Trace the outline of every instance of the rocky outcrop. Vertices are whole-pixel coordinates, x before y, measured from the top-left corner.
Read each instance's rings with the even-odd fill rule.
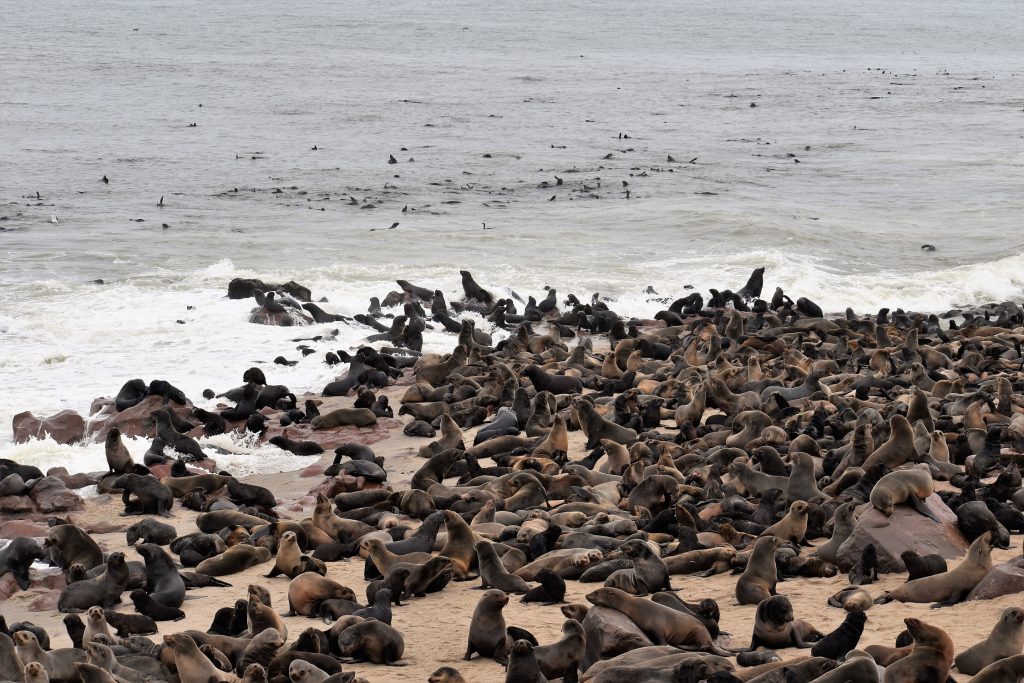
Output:
[[[1004,563],[993,567],[969,594],[966,600],[980,600],[993,599],[1001,596],[1024,591],[1024,557],[1016,557]]]
[[[80,509],[84,507],[81,497],[69,489],[60,478],[47,476],[36,481],[31,490],[29,495],[36,510],[43,513],[62,512]]]
[[[273,312],[269,311],[264,307],[260,306],[255,308],[250,312],[249,321],[251,323],[273,326],[300,326],[313,324],[314,319],[296,309],[287,308],[282,312]]]
[[[88,426],[87,433],[90,438],[97,440],[104,439],[110,428],[116,426],[124,436],[144,436],[151,437],[155,435],[155,426],[151,417],[153,411],[163,408],[173,412],[184,420],[195,423],[191,416],[192,405],[180,405],[170,401],[165,404],[163,397],[154,395],[146,398],[136,405],[119,412],[115,408],[112,399],[102,403],[98,400],[93,402],[93,414]]]
[[[228,284],[228,299],[240,299],[251,298],[257,290],[264,292],[275,291],[281,291],[303,302],[312,302],[311,291],[306,287],[291,280],[282,284],[274,284],[266,283],[258,279],[248,278],[235,278]]]
[[[921,514],[908,505],[897,505],[892,517],[887,517],[871,505],[862,510],[852,535],[839,547],[836,564],[846,573],[860,557],[866,545],[874,544],[877,552],[879,573],[906,572],[905,567],[900,557],[904,551],[912,550],[922,555],[936,553],[947,559],[959,558],[965,554],[969,544],[957,526],[957,516],[933,493],[926,501],[927,508],[942,522],[937,522]]]
[[[85,436],[86,428],[85,420],[77,413],[71,410],[64,410],[41,420],[28,411],[15,415],[12,421],[13,435],[15,443],[24,443],[34,438],[39,439],[48,437],[61,444],[72,444],[82,440]]]

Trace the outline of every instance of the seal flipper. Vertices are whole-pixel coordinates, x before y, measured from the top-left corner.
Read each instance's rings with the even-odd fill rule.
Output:
[[[942,522],[932,511],[928,509],[927,505],[924,499],[921,499],[916,496],[912,495],[908,498],[908,503],[919,513],[931,519],[937,523],[942,525]]]
[[[970,591],[964,590],[956,593],[945,600],[934,603],[930,607],[933,609],[944,607],[952,606],[964,601]]]

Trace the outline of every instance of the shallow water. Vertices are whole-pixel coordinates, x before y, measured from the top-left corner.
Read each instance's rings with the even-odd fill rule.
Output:
[[[254,363],[295,390],[317,390],[334,376],[320,360],[326,348],[351,348],[370,331],[342,326],[335,341],[290,369],[269,363],[277,355],[300,359],[292,339],[335,328],[273,329],[246,324],[249,303],[224,299],[227,282],[236,275],[299,280],[338,313],[361,313],[369,296],[386,294],[396,276],[458,296],[458,269],[469,267],[486,287],[537,295],[545,284],[583,296],[598,290],[623,314],[651,314],[661,306],[641,293],[647,285],[674,299],[685,286],[738,288],[754,266],[766,265],[765,286],[812,298],[828,310],[897,307],[934,311],[1024,295],[1024,233],[1018,228],[1024,205],[1024,67],[1019,57],[1024,17],[1016,1],[819,3],[803,0],[776,2],[541,2],[241,3],[92,1],[45,12],[26,0],[11,0],[0,35],[0,139],[4,143],[0,192],[0,426],[23,409],[47,415],[66,406],[84,412],[95,396],[112,395],[130,377],[166,378],[197,399],[202,388],[227,389]],[[428,333],[428,348],[448,351],[451,339]],[[8,444],[0,455],[29,456]]]

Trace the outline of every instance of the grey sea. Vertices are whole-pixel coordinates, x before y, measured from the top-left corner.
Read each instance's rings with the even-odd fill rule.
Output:
[[[256,363],[296,390],[317,390],[333,376],[318,353],[287,369],[271,364],[276,355],[295,357],[295,330],[249,325],[249,303],[224,298],[230,278],[296,279],[328,299],[327,310],[351,316],[403,278],[457,296],[463,267],[494,291],[542,295],[545,284],[583,297],[599,291],[618,312],[648,316],[689,287],[740,287],[753,267],[766,266],[765,286],[812,298],[827,310],[896,308],[932,311],[1024,296],[1024,14],[1017,0],[932,0],[668,2],[340,2],[293,0],[289,3],[108,0],[47,3],[7,0],[0,39],[0,425],[20,411],[80,410],[133,377],[168,379],[197,399],[202,389],[235,386],[243,369]],[[103,462],[102,445],[13,444],[7,426],[0,433],[0,455],[85,471]],[[319,349],[356,347],[371,329],[336,324],[311,328],[307,337],[338,327],[337,339]],[[427,348],[447,351],[451,341],[428,333]]]

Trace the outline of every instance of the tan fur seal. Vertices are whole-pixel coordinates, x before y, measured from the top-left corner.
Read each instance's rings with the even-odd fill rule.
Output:
[[[699,572],[707,572],[711,574],[719,574],[728,571],[731,567],[731,563],[737,552],[735,548],[719,546],[711,548],[689,551],[667,557],[663,560],[669,573],[673,575],[688,574]]]
[[[346,426],[364,427],[375,424],[378,418],[369,408],[338,408],[328,413],[319,415],[310,421],[310,427],[314,430],[323,430]]]
[[[49,683],[49,676],[44,666],[38,662],[31,662],[23,667],[24,683]],[[21,667],[20,660],[17,663],[9,661],[9,664]],[[18,676],[10,675],[6,680],[15,680]]]
[[[756,605],[775,594],[775,588],[778,577],[774,554],[782,540],[775,536],[763,536],[758,539],[748,560],[746,568],[738,580],[736,586],[736,598],[740,605]]]
[[[83,644],[89,643],[96,634],[102,634],[113,639],[113,635],[106,620],[103,607],[93,606],[88,609],[85,624],[85,630],[82,639]]]
[[[302,572],[304,566],[303,557],[297,541],[295,532],[289,531],[283,534],[278,544],[274,567],[265,578],[272,578],[278,575],[283,574],[289,578],[293,578]]]
[[[970,679],[970,683],[1005,683],[1008,681],[1020,681],[1024,676],[1024,655],[1015,655],[1001,660],[989,665],[979,672],[977,675]]]
[[[762,646],[774,649],[790,647],[809,648],[813,642],[824,635],[806,621],[795,618],[792,605],[789,599],[784,596],[775,595],[759,603],[756,610],[750,649],[754,650]]]
[[[970,675],[976,674],[989,665],[999,660],[1021,654],[1024,644],[1024,610],[1018,607],[1009,607],[1004,609],[988,637],[960,653],[955,659],[956,666],[959,672]]]
[[[697,618],[691,615],[642,598],[638,598],[616,588],[603,587],[586,595],[586,599],[595,606],[611,608],[622,613],[635,623],[654,644],[659,645],[689,646],[721,656],[730,656],[727,652],[715,646],[706,626]]]
[[[875,464],[885,464],[891,471],[904,464],[909,460],[916,458],[917,454],[915,446],[913,428],[903,415],[894,415],[890,420],[890,436],[888,440],[872,452],[860,466],[864,471],[869,471]]]
[[[250,591],[248,599],[247,616],[248,633],[251,638],[269,628],[275,629],[283,639],[287,639],[288,630],[283,620],[271,606],[262,602],[258,594]]]
[[[77,679],[82,683],[120,683],[114,678],[112,674],[98,666],[85,662],[75,663],[75,667],[77,674]]]
[[[288,677],[291,683],[321,683],[330,676],[325,671],[304,660],[296,659],[289,664],[288,671]]]
[[[892,516],[895,505],[906,503],[923,515],[939,523],[942,523],[926,506],[925,501],[934,491],[934,482],[930,471],[925,465],[923,469],[914,469],[898,470],[882,476],[871,490],[869,501],[873,506],[887,516]]]
[[[951,605],[961,601],[984,577],[992,567],[991,548],[991,534],[987,532],[977,538],[971,545],[966,556],[957,567],[944,573],[912,580],[886,593],[875,600],[876,604],[882,604],[895,600],[903,602],[935,602],[937,607]]]
[[[954,656],[954,643],[947,633],[941,629],[927,624],[917,619],[908,618],[903,621],[914,640],[913,649],[909,655],[887,666],[883,679],[884,683],[913,683],[924,680],[945,681],[949,675]]]
[[[833,532],[830,540],[817,547],[814,553],[817,557],[832,563],[836,562],[839,548],[854,531],[856,524],[856,518],[854,512],[854,506],[851,501],[840,505],[833,514]]]
[[[77,676],[74,666],[75,662],[86,662],[86,655],[84,651],[73,648],[67,648],[45,651],[41,648],[35,635],[28,631],[16,631],[12,638],[16,647],[17,655],[26,666],[32,662],[37,662],[43,666],[50,680],[55,682],[76,680]]]
[[[144,683],[149,677],[143,673],[121,664],[114,655],[110,647],[98,642],[86,642],[84,647],[88,656],[88,663],[96,666],[128,683]]]
[[[331,500],[321,493],[317,495],[317,499],[312,516],[313,523],[333,539],[343,543],[350,542],[366,534],[376,531],[376,529],[360,521],[352,519],[344,519],[333,513]]]
[[[196,572],[213,576],[224,576],[240,572],[250,567],[266,562],[271,559],[272,554],[269,548],[240,544],[228,548],[222,553],[202,561],[196,568]]]
[[[809,507],[808,503],[798,500],[792,503],[787,514],[783,519],[769,527],[760,536],[774,536],[797,545],[801,544],[806,533],[807,525],[807,518]]]
[[[864,589],[859,586],[850,586],[839,591],[828,598],[828,604],[833,607],[838,607],[850,611],[867,611],[874,603],[870,595]]]
[[[320,603],[325,600],[340,599],[355,601],[355,593],[349,588],[316,573],[306,572],[296,577],[290,582],[288,590],[289,616],[297,614],[304,616],[313,617],[318,615]]]
[[[183,634],[164,635],[163,641],[173,654],[175,666],[181,681],[214,683],[220,681],[236,683],[240,680],[232,674],[220,670],[202,653],[194,640],[188,636]]]
[[[0,633],[0,680],[16,681],[21,676],[23,672],[27,675],[28,671],[24,671],[26,666],[21,660],[17,653],[13,640],[5,633]],[[41,675],[45,676],[45,669],[38,663],[33,664],[42,671]]]

